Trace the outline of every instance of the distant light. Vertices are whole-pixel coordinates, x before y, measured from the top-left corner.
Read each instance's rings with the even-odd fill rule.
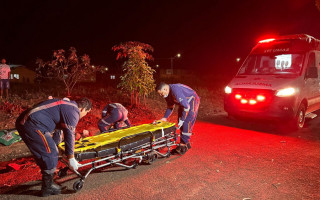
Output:
[[[236,61],[239,62],[240,60],[240,58],[236,58]]]
[[[106,66],[105,71],[108,71],[108,67],[107,68]]]
[[[154,66],[156,66],[157,69],[159,66],[158,64]]]
[[[260,43],[266,43],[271,42],[275,40],[275,38],[271,38],[269,39],[265,39],[258,42]]]
[[[92,64],[92,68],[95,68],[94,64],[93,66]]]
[[[179,53],[176,55],[179,59],[181,56],[181,54]]]
[[[114,79],[113,80],[115,79],[115,75],[110,75],[110,79]]]

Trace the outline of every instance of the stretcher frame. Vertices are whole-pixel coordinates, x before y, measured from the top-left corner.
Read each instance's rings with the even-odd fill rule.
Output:
[[[150,164],[158,158],[169,158],[171,154],[172,147],[179,145],[177,142],[179,136],[176,131],[177,127],[173,125],[165,130],[163,128],[160,130],[143,132],[128,136],[122,137],[117,143],[115,148],[106,149],[98,152],[93,152],[86,154],[75,154],[75,158],[80,162],[90,159],[97,159],[80,165],[78,170],[74,170],[69,166],[67,157],[61,157],[60,161],[67,166],[61,169],[60,169],[58,173],[59,177],[63,177],[66,176],[69,169],[75,173],[80,179],[74,182],[73,188],[76,192],[82,189],[86,178],[90,175],[89,174],[95,170],[103,168],[109,166],[118,166],[123,167],[127,169],[134,169],[141,163],[145,163]],[[82,175],[79,171],[83,168],[88,166],[92,166],[89,170]],[[131,138],[136,138],[132,143],[127,143]],[[132,163],[125,163],[129,159],[133,159]],[[165,148],[167,148],[167,152],[159,152]],[[96,153],[95,157],[91,156]]]

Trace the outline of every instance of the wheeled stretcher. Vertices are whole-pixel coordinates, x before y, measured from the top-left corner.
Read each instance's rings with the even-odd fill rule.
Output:
[[[178,136],[176,132],[176,127],[174,123],[166,122],[158,122],[154,124],[145,124],[115,131],[110,133],[104,133],[96,136],[88,137],[75,143],[74,155],[81,165],[78,170],[72,170],[81,178],[74,183],[73,188],[75,191],[79,191],[83,186],[85,180],[93,170],[114,165],[123,167],[129,169],[137,167],[139,163],[143,162],[151,164],[157,157],[170,157],[172,147],[178,146],[177,142]],[[59,170],[58,174],[61,178],[66,175],[69,169],[67,159],[62,157],[61,161],[68,166]],[[91,167],[83,176],[79,171],[82,167]],[[64,152],[65,143],[61,143],[59,146],[60,151]],[[128,160],[133,161],[128,163]]]

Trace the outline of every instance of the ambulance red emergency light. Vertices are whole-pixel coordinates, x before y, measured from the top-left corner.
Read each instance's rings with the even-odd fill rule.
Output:
[[[224,110],[231,116],[239,116],[268,119],[276,119],[282,123],[287,123],[291,125],[295,128],[302,128],[304,124],[306,115],[315,116],[312,112],[320,109],[320,83],[319,74],[320,52],[320,40],[305,34],[299,34],[284,36],[262,40],[254,47],[242,65],[238,72],[225,89]]]

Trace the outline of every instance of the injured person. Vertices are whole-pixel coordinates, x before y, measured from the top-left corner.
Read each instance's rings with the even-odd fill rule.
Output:
[[[102,118],[98,123],[99,131],[100,129],[101,133],[110,132],[113,126],[113,130],[117,130],[120,129],[120,125],[123,121],[126,125],[126,128],[131,127],[131,124],[128,118],[128,111],[124,106],[119,103],[113,103],[109,104],[103,109],[102,114]]]

